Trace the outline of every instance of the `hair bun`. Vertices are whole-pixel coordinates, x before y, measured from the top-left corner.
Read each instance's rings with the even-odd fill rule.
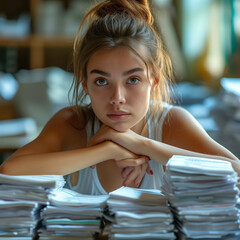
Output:
[[[107,15],[108,14],[116,14],[125,13],[131,15],[135,17],[144,19],[148,24],[152,25],[153,21],[153,18],[150,9],[149,5],[148,0],[107,0],[100,3],[94,8],[95,11],[94,15],[98,17],[103,17]]]

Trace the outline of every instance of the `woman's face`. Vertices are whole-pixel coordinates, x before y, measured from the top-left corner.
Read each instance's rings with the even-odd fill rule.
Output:
[[[126,47],[118,47],[113,49],[101,49],[94,53],[89,60],[87,67],[87,80],[84,85],[84,89],[88,93],[91,100],[92,107],[94,112],[101,122],[109,126],[118,131],[124,131],[131,129],[136,132],[140,133],[143,120],[148,110],[149,105],[152,80],[149,76],[146,65],[139,57]]]

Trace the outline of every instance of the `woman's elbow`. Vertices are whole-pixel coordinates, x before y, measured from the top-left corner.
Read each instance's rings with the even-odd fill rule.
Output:
[[[18,168],[9,162],[7,162],[7,161],[3,163],[0,167],[0,174],[13,175],[20,175],[18,171],[17,170]]]

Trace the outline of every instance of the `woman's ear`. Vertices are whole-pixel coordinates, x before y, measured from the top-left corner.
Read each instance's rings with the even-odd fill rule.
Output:
[[[157,77],[153,77],[152,80],[151,90],[151,94],[152,96],[155,95],[156,92],[158,92],[159,84],[160,79]]]
[[[160,79],[157,77],[153,77],[152,84],[152,90],[153,90],[157,87],[158,87]]]
[[[154,77],[154,79],[153,86],[156,87],[158,86],[160,81],[159,77]]]

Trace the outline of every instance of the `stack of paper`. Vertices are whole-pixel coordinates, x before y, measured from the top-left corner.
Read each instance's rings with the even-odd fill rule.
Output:
[[[108,201],[108,209],[104,215],[107,220],[111,223],[107,230],[111,239],[159,239],[166,239],[168,240],[175,239],[175,236],[173,232],[174,228],[172,215],[168,207],[167,199],[160,191],[156,190],[148,190],[131,188],[123,187],[115,191],[111,192]]]
[[[240,143],[240,78],[223,78],[222,80],[221,78],[222,94],[222,104],[221,102],[222,110],[222,115],[226,117],[227,121],[225,128],[225,132],[234,137],[237,142]]]
[[[47,176],[48,175],[40,176],[37,175],[33,176],[11,176],[0,174],[0,239],[14,239],[19,240],[24,239],[30,239],[35,238],[36,228],[40,220],[40,211],[47,203],[52,190],[59,187],[63,186],[65,182],[62,176],[57,176],[53,175]]]
[[[240,150],[239,146],[240,142],[240,78],[221,78],[221,90],[216,99],[215,104],[211,111],[211,115],[214,119],[221,130],[222,131],[217,131],[217,133],[212,136],[218,142],[226,147],[237,156],[240,156]]]
[[[103,209],[105,207],[108,195],[92,196],[94,195],[84,195],[73,191],[68,189],[63,188],[62,190],[54,192],[56,193],[52,196],[50,200],[50,204],[42,212],[42,218],[45,225],[39,231],[40,240],[45,239],[43,240],[52,239],[56,240],[77,239],[93,239],[93,237],[101,232],[102,225],[102,221]]]
[[[223,96],[223,101],[230,106],[231,106],[235,107],[239,109],[240,101],[240,78],[222,78],[221,80],[221,84],[223,91],[224,89]]]
[[[236,237],[239,235],[240,231],[238,219],[239,219],[239,211],[236,206],[238,198],[237,175],[229,162],[215,159],[200,158],[181,156],[174,156],[167,162],[166,170],[164,178],[163,191],[169,198],[173,213],[176,219],[176,225],[183,239],[230,239],[227,237]],[[230,238],[234,240],[239,238]]]

